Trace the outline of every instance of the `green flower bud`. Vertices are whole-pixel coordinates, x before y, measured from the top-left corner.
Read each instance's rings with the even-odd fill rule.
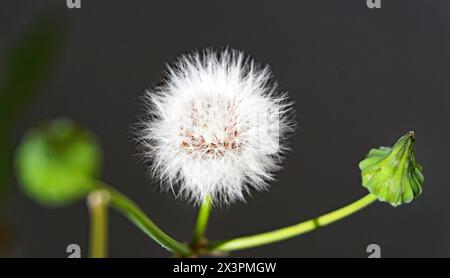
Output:
[[[370,192],[377,196],[378,200],[387,202],[394,206],[397,206],[402,204],[411,202],[414,198],[421,194],[424,177],[422,173],[422,168],[415,160],[415,143],[414,132],[411,131],[399,139],[393,147],[381,147],[377,149],[371,149],[366,158],[359,163],[359,168],[361,169],[362,183]]]
[[[64,205],[84,196],[91,190],[94,184],[94,180],[99,171],[101,162],[101,152],[92,134],[76,126],[72,121],[65,119],[59,119],[44,124],[39,128],[30,130],[26,135],[16,151],[15,159],[18,178],[24,192],[30,197],[39,203],[46,206]]]

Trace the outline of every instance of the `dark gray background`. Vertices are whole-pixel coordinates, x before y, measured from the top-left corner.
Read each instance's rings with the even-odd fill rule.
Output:
[[[365,247],[371,243],[380,244],[384,257],[433,257],[450,256],[450,190],[449,186],[450,132],[450,1],[382,0],[382,9],[372,11],[366,7],[366,0],[336,1],[241,1],[234,0],[218,1],[107,1],[83,0],[81,10],[68,10],[63,0],[57,2],[59,13],[68,19],[69,28],[64,48],[50,79],[15,126],[11,141],[16,145],[25,129],[47,119],[62,115],[70,117],[97,133],[105,154],[103,178],[134,199],[157,224],[176,238],[182,240],[190,238],[196,211],[191,205],[160,192],[146,177],[146,168],[136,160],[130,129],[141,111],[140,97],[145,88],[160,81],[165,62],[171,62],[178,55],[197,48],[229,46],[240,48],[258,60],[271,66],[280,84],[296,102],[299,127],[292,141],[293,150],[269,192],[255,193],[246,203],[214,210],[208,234],[213,240],[264,231],[300,221],[342,206],[366,194],[366,190],[360,185],[360,175],[357,165],[371,147],[391,144],[406,131],[415,130],[417,140],[417,159],[424,166],[425,182],[423,195],[411,204],[395,208],[383,203],[377,203],[351,217],[323,229],[274,245],[232,253],[241,257],[366,257]],[[40,207],[14,187],[7,198],[6,214],[16,227],[18,244],[10,255],[30,257],[64,257],[66,245],[77,242],[87,254],[88,216],[83,202],[65,208],[51,210]],[[110,227],[110,256],[115,257],[167,257],[167,253],[119,214],[112,212]],[[47,1],[2,1],[0,9],[0,54]]]

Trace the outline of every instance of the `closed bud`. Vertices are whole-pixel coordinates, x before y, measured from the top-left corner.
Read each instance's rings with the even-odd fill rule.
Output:
[[[368,154],[364,160],[359,163],[359,168],[361,169],[362,183],[370,192],[377,196],[378,200],[390,203],[391,205],[396,206],[410,202],[416,197],[421,194],[424,177],[422,173],[422,168],[415,160],[415,141],[414,132],[411,131],[399,139],[393,147],[381,147],[377,149],[372,149]]]

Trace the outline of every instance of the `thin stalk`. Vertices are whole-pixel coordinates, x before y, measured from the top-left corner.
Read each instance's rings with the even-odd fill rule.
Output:
[[[103,258],[107,257],[108,249],[108,213],[109,193],[104,190],[93,190],[89,195],[87,199],[88,206],[90,214],[90,234],[89,257],[94,258]]]
[[[191,250],[186,244],[180,243],[162,231],[134,202],[124,195],[111,187],[100,182],[100,187],[109,192],[110,198],[111,206],[121,213],[145,233],[158,243],[164,248],[178,256],[185,257],[191,255]]]
[[[249,248],[277,242],[283,240],[309,232],[337,221],[350,215],[358,211],[367,206],[378,199],[374,194],[369,194],[346,206],[316,218],[311,219],[294,225],[282,228],[276,230],[255,235],[240,237],[234,239],[214,242],[209,245],[208,250],[213,251],[225,252],[229,251]]]
[[[199,209],[197,220],[194,232],[192,243],[196,244],[200,242],[204,239],[207,226],[211,209],[211,199],[208,195],[203,201]]]

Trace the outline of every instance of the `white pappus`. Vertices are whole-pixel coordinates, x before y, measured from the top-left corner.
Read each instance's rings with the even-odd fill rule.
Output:
[[[275,172],[281,168],[282,158],[287,150],[286,137],[293,129],[293,104],[288,98],[286,93],[280,91],[268,67],[259,65],[239,50],[227,49],[216,51],[208,49],[181,56],[173,65],[169,65],[162,85],[147,91],[145,95],[146,112],[139,125],[138,140],[143,151],[144,158],[150,161],[152,175],[159,178],[163,189],[173,191],[176,196],[187,198],[198,204],[208,195],[215,204],[227,204],[239,200],[245,201],[245,197],[252,189],[263,190],[268,188],[268,181],[272,180]]]

